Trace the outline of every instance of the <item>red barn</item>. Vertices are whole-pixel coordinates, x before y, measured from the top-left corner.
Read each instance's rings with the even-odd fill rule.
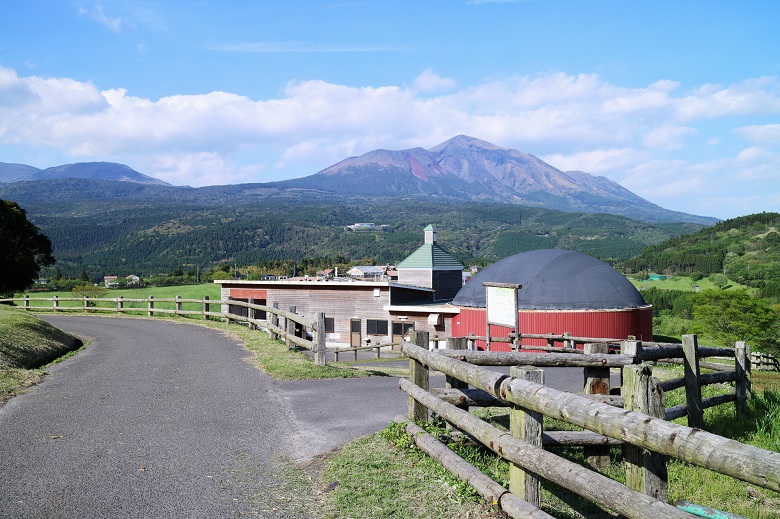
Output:
[[[623,339],[631,334],[640,340],[652,340],[652,307],[646,303],[639,291],[621,274],[609,265],[588,255],[572,251],[547,249],[531,251],[508,257],[484,269],[462,288],[453,300],[452,305],[461,308],[460,314],[452,317],[452,336],[485,335],[486,298],[484,282],[510,283],[523,285],[517,293],[520,333],[542,334],[570,332],[572,336]],[[506,337],[511,329],[491,325],[491,337]],[[507,343],[491,343],[494,350],[510,350]],[[546,345],[545,341],[523,340],[524,345]]]

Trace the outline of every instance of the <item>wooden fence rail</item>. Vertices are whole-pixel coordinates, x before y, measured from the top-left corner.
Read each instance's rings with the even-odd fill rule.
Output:
[[[125,313],[144,313],[150,317],[159,314],[179,316],[199,316],[203,319],[215,318],[247,323],[251,326],[266,330],[273,338],[280,338],[289,344],[311,350],[314,354],[314,363],[323,367],[326,363],[326,354],[325,313],[318,313],[314,321],[310,321],[292,311],[285,311],[278,309],[277,305],[267,306],[233,300],[212,300],[207,297],[202,299],[168,298],[125,298],[121,296],[114,298],[66,297],[33,298],[27,296],[20,298],[0,299],[0,303],[21,303],[25,310],[67,311]],[[244,316],[228,312],[211,312],[211,305],[228,305],[248,308],[250,316]],[[264,312],[275,318],[270,320],[258,319],[254,317]],[[82,304],[76,306],[60,306],[61,302],[77,302]],[[297,334],[311,332],[313,341]],[[200,305],[200,309],[184,309],[184,305]],[[48,301],[49,305],[30,305],[36,301]],[[283,328],[279,326],[279,318],[283,318],[287,325]],[[126,305],[129,304],[146,304],[145,308]],[[173,307],[167,308],[158,305],[165,304]]]
[[[780,453],[763,450],[693,428],[665,421],[690,413],[692,405],[700,409],[735,400],[738,411],[744,412],[744,401],[750,390],[750,352],[743,342],[734,349],[698,347],[695,336],[685,336],[683,345],[654,344],[645,349],[640,341],[623,341],[620,355],[582,353],[574,356],[523,353],[428,350],[426,332],[415,332],[413,344],[403,344],[402,350],[410,359],[410,378],[400,382],[401,388],[410,396],[409,421],[425,419],[430,409],[510,462],[510,467],[546,478],[626,517],[689,517],[666,503],[666,457],[671,457],[776,491],[780,491]],[[536,362],[546,366],[578,365],[606,377],[608,385],[609,366],[623,367],[623,395],[578,395],[558,391],[520,377],[514,367],[510,376],[481,367],[493,364],[516,366]],[[591,472],[568,479],[575,469],[565,468],[563,476],[556,471],[568,465],[560,458],[551,458],[541,449],[569,445],[589,445],[596,449],[622,444],[627,465],[627,483],[631,488],[616,489],[614,481],[602,482],[598,473]],[[583,427],[583,432],[539,432],[538,447],[530,447],[528,438],[518,438],[516,431],[528,429],[511,424],[516,416],[526,416],[537,413]],[[510,434],[498,430],[468,413],[465,407],[476,406],[506,406],[523,412],[510,412]],[[685,366],[686,377],[660,383],[652,377],[652,368],[644,359],[660,360],[680,355]],[[698,373],[699,358],[710,356],[733,358],[734,370],[705,374]],[[663,392],[685,387],[699,398],[669,409],[663,409]],[[736,382],[737,392],[701,400],[701,386],[725,382]],[[458,381],[462,386],[428,391],[428,369],[444,373],[448,380]],[[524,487],[514,486],[510,475],[510,490],[537,506],[533,493],[526,489],[529,479],[522,479]],[[566,361],[552,363],[550,357]]]

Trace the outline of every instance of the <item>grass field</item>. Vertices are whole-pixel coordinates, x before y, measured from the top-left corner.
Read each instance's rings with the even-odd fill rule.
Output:
[[[146,299],[151,296],[158,300],[167,299],[175,299],[177,295],[184,299],[202,300],[206,296],[212,300],[219,300],[221,296],[219,284],[211,283],[207,284],[174,286],[168,287],[148,287],[133,289],[108,289],[99,297],[108,301],[95,303],[92,308],[116,308],[117,304],[113,301],[121,296],[125,300],[123,304],[124,308],[137,308],[141,314],[147,307],[147,303],[130,301],[134,299]],[[83,308],[83,302],[79,296],[70,292],[27,292],[31,299],[30,306],[39,310],[48,309],[53,307],[52,299],[56,296],[59,300],[57,305],[62,308]],[[202,305],[197,303],[183,303],[182,310],[187,311],[202,311]],[[157,301],[154,308],[162,309],[174,309],[176,303]],[[62,299],[75,298],[80,300],[68,301]],[[33,299],[46,299],[46,301],[37,301]]]
[[[704,278],[694,282],[692,278],[684,276],[671,276],[664,280],[655,280],[639,281],[629,276],[628,279],[637,289],[641,290],[654,287],[664,290],[694,291],[694,286],[698,286],[701,291],[713,289],[718,289],[709,279]],[[730,280],[726,290],[741,289],[747,289],[750,293],[756,290]]]

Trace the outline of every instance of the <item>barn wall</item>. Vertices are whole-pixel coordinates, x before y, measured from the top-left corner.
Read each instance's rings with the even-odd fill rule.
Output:
[[[519,315],[521,332],[539,334],[562,334],[568,331],[572,336],[585,337],[623,339],[632,334],[639,340],[652,341],[652,308],[645,308],[619,310],[559,311],[519,311]],[[454,337],[472,335],[485,336],[485,310],[477,308],[463,308],[459,316],[453,317],[452,334]],[[505,327],[491,326],[491,337],[507,337],[510,329]],[[509,351],[509,345],[505,343],[493,343],[493,349],[497,351]],[[546,345],[546,341],[534,340],[524,340],[523,345]],[[479,348],[484,348],[484,342],[478,342]]]

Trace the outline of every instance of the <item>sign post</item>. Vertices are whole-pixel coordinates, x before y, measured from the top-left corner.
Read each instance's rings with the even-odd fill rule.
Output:
[[[515,337],[512,342],[512,349],[516,351],[517,339],[519,335],[519,326],[518,303],[517,301],[518,291],[523,286],[519,284],[482,282],[486,289],[486,350],[491,352],[490,329],[490,324],[514,328]]]

